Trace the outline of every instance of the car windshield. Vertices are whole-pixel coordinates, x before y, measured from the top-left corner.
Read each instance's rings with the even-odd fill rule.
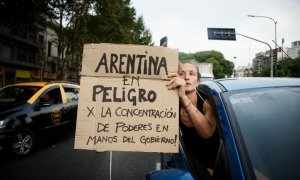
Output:
[[[9,86],[0,90],[0,100],[1,106],[8,105],[20,105],[26,103],[34,94],[34,93],[40,89],[40,87],[36,86]]]
[[[300,178],[300,165],[299,161],[300,145],[300,113],[299,109],[300,105],[300,87],[295,87],[291,88],[279,88],[255,89],[236,93],[228,96],[235,114],[236,120],[244,141],[255,174],[258,179],[262,178],[275,179],[294,179],[296,174]]]

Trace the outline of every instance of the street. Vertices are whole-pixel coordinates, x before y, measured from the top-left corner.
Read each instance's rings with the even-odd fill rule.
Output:
[[[29,157],[22,159],[15,159],[9,156],[0,149],[0,171],[2,180],[15,179],[46,180],[72,179],[103,180],[128,180],[126,179],[135,180],[145,179],[145,174],[156,169],[160,160],[160,153],[126,152],[98,152],[86,150],[74,150],[74,130],[64,133],[54,138],[48,138],[41,142],[35,152]]]

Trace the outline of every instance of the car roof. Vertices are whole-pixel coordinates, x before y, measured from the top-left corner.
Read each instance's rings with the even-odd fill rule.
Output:
[[[227,91],[240,90],[244,89],[261,88],[280,87],[287,87],[300,86],[300,78],[271,78],[251,77],[252,78],[247,77],[249,78],[234,78],[222,79],[212,80],[216,83],[224,90]],[[204,82],[204,84],[208,83],[208,84],[212,82]]]
[[[46,82],[20,82],[22,83],[17,83],[9,85],[10,86],[41,86],[42,87],[46,85],[48,83]]]
[[[48,84],[71,84],[77,86],[79,85],[71,82],[59,81],[51,81],[49,82],[22,82],[9,85],[10,86],[38,86],[42,87]]]

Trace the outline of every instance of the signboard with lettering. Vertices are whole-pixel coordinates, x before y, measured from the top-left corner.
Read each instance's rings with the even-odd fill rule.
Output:
[[[165,152],[178,152],[179,136],[178,138],[179,124],[179,105],[177,91],[167,89],[166,84],[168,79],[167,75],[171,72],[176,72],[178,68],[178,50],[162,47],[157,47],[137,45],[95,44],[86,44],[84,47],[80,87],[80,94],[76,128],[75,145],[75,149],[86,149],[100,151],[112,150],[117,151]]]
[[[233,28],[207,28],[208,35],[208,39],[211,40],[231,40],[235,41],[236,40],[236,36],[235,29]]]

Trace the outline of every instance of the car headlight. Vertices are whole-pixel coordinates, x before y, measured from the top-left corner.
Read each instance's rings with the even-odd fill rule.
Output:
[[[9,120],[10,119],[4,119],[0,120],[0,129],[2,129],[6,127],[7,123]]]

